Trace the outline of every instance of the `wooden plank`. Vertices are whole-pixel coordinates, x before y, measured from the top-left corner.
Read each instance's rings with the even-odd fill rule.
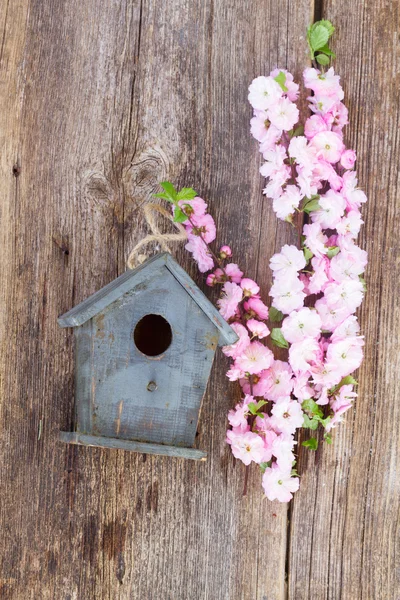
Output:
[[[242,498],[244,469],[233,459],[225,443],[226,413],[237,401],[237,389],[223,378],[227,362],[220,354],[200,418],[198,442],[211,459],[204,464],[168,458],[140,456],[120,451],[64,446],[57,441],[59,428],[70,429],[73,418],[73,348],[71,332],[58,330],[56,317],[123,273],[129,251],[145,232],[139,206],[151,199],[159,181],[168,177],[178,184],[191,184],[208,199],[219,226],[219,241],[232,244],[236,258],[249,276],[258,276],[265,293],[270,283],[268,260],[275,249],[294,235],[277,220],[261,197],[260,156],[249,134],[250,109],[246,101],[248,84],[254,76],[286,63],[298,76],[307,60],[303,34],[313,12],[311,0],[219,3],[208,0],[175,0],[163,3],[152,0],[57,1],[19,0],[0,5],[3,38],[1,58],[1,228],[2,268],[0,273],[1,373],[0,385],[2,492],[0,507],[1,594],[5,599],[146,599],[273,600],[285,597],[286,508],[263,501],[258,469],[251,470],[248,497]],[[177,259],[197,281],[196,270],[180,249]]]
[[[347,142],[357,150],[359,182],[370,199],[363,209],[364,226],[359,244],[369,252],[369,264],[366,274],[368,292],[360,313],[362,331],[366,337],[365,360],[358,375],[360,383],[355,409],[335,432],[333,444],[314,455],[304,453],[300,467],[302,486],[293,504],[290,533],[289,597],[295,600],[309,599],[384,600],[400,597],[399,525],[399,508],[400,406],[398,400],[400,391],[398,342],[400,333],[399,283],[400,279],[399,202],[399,158],[400,154],[398,89],[400,85],[398,31],[400,15],[400,2],[356,0],[350,3],[339,0],[325,0],[323,15],[338,27],[333,44],[337,57],[335,68],[342,78],[350,121],[346,134]]]

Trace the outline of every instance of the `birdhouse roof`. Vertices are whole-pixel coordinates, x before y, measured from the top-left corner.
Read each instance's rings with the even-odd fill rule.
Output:
[[[238,336],[223,318],[218,311],[189,276],[168,253],[162,253],[151,258],[134,270],[129,270],[75,307],[58,318],[58,324],[62,327],[75,327],[81,325],[101,312],[119,298],[148,279],[152,272],[164,266],[181,285],[186,292],[213,323],[220,333],[219,345],[227,345],[238,341]]]

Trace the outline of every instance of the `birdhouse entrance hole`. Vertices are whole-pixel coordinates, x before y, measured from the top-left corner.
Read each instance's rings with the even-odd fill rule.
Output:
[[[159,355],[166,351],[172,342],[172,330],[170,325],[165,318],[158,314],[147,314],[139,320],[135,327],[133,334],[135,344],[139,351],[145,355],[150,357],[154,357]]]

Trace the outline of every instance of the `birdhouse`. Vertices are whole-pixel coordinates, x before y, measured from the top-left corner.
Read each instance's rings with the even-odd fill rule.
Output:
[[[206,452],[193,448],[201,405],[217,346],[231,344],[239,338],[187,274],[167,252],[151,258],[134,270],[128,271],[58,319],[60,327],[73,327],[75,339],[75,423],[73,432],[60,432],[60,439],[64,442],[89,446],[123,449],[139,452],[205,460]]]

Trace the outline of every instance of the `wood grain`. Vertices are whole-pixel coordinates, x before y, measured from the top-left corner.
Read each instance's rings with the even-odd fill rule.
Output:
[[[335,432],[333,446],[326,446],[315,456],[303,453],[300,467],[302,486],[292,506],[289,549],[289,597],[294,600],[340,599],[345,600],[384,600],[400,598],[399,500],[400,412],[399,346],[400,328],[399,285],[400,278],[399,203],[399,116],[400,55],[399,44],[400,7],[398,2],[359,0],[349,3],[338,0],[327,0],[323,5],[323,16],[330,19],[337,27],[333,45],[338,57],[335,67],[342,77],[350,121],[346,131],[346,140],[358,153],[359,183],[370,199],[362,210],[365,223],[359,244],[369,252],[369,263],[366,273],[368,292],[360,312],[361,326],[366,339],[365,360],[359,372],[358,399],[352,412]]]
[[[1,591],[3,598],[56,600],[110,599],[185,600],[189,598],[271,600],[285,597],[286,507],[272,505],[262,499],[259,471],[251,471],[248,497],[242,498],[244,472],[225,444],[226,412],[237,401],[237,391],[222,378],[227,361],[219,355],[200,418],[199,445],[210,457],[205,464],[171,458],[136,456],[120,451],[66,446],[57,441],[59,429],[71,428],[73,411],[73,335],[56,327],[56,317],[123,273],[128,253],[145,231],[139,208],[155,193],[159,181],[168,177],[179,185],[192,185],[206,197],[218,222],[221,242],[233,243],[236,258],[251,276],[259,275],[265,290],[269,284],[268,260],[276,245],[289,234],[277,227],[269,206],[262,204],[258,149],[249,136],[250,108],[247,103],[247,87],[254,76],[286,63],[299,71],[306,63],[304,44],[298,44],[313,9],[309,0],[259,3],[176,0],[169,2],[114,0],[77,2],[19,0],[0,6],[2,37],[1,74],[1,246],[3,253],[1,276],[1,463],[2,467],[1,526]],[[194,278],[198,274],[182,249],[176,257]]]
[[[224,443],[226,411],[236,403],[237,391],[222,378],[227,362],[219,353],[200,418],[198,446],[209,453],[206,464],[172,458],[136,456],[122,451],[66,446],[57,441],[59,429],[71,429],[73,412],[73,348],[71,332],[58,329],[56,317],[123,273],[128,253],[145,232],[139,208],[151,199],[159,181],[168,177],[178,185],[193,185],[209,202],[217,223],[221,242],[233,244],[236,259],[251,277],[259,277],[265,294],[270,286],[269,257],[286,241],[295,241],[293,231],[277,223],[268,203],[262,200],[257,147],[249,135],[247,87],[252,78],[277,66],[288,66],[298,76],[307,62],[304,34],[315,8],[311,0],[213,2],[209,0],[174,0],[162,3],[151,0],[85,0],[16,0],[0,4],[0,205],[2,264],[0,275],[0,460],[2,490],[0,501],[0,596],[14,600],[132,600],[267,600],[296,599],[390,600],[400,597],[398,571],[398,401],[399,274],[398,205],[399,107],[398,2],[326,0],[322,12],[339,26],[335,44],[350,111],[348,138],[358,149],[360,179],[369,196],[362,244],[370,253],[369,291],[360,316],[367,343],[356,410],[335,436],[335,444],[321,454],[301,453],[302,488],[289,511],[290,529],[286,507],[263,500],[258,469],[251,470],[248,495],[242,499],[243,471]],[[182,249],[176,252],[179,263],[198,281],[197,271]]]

